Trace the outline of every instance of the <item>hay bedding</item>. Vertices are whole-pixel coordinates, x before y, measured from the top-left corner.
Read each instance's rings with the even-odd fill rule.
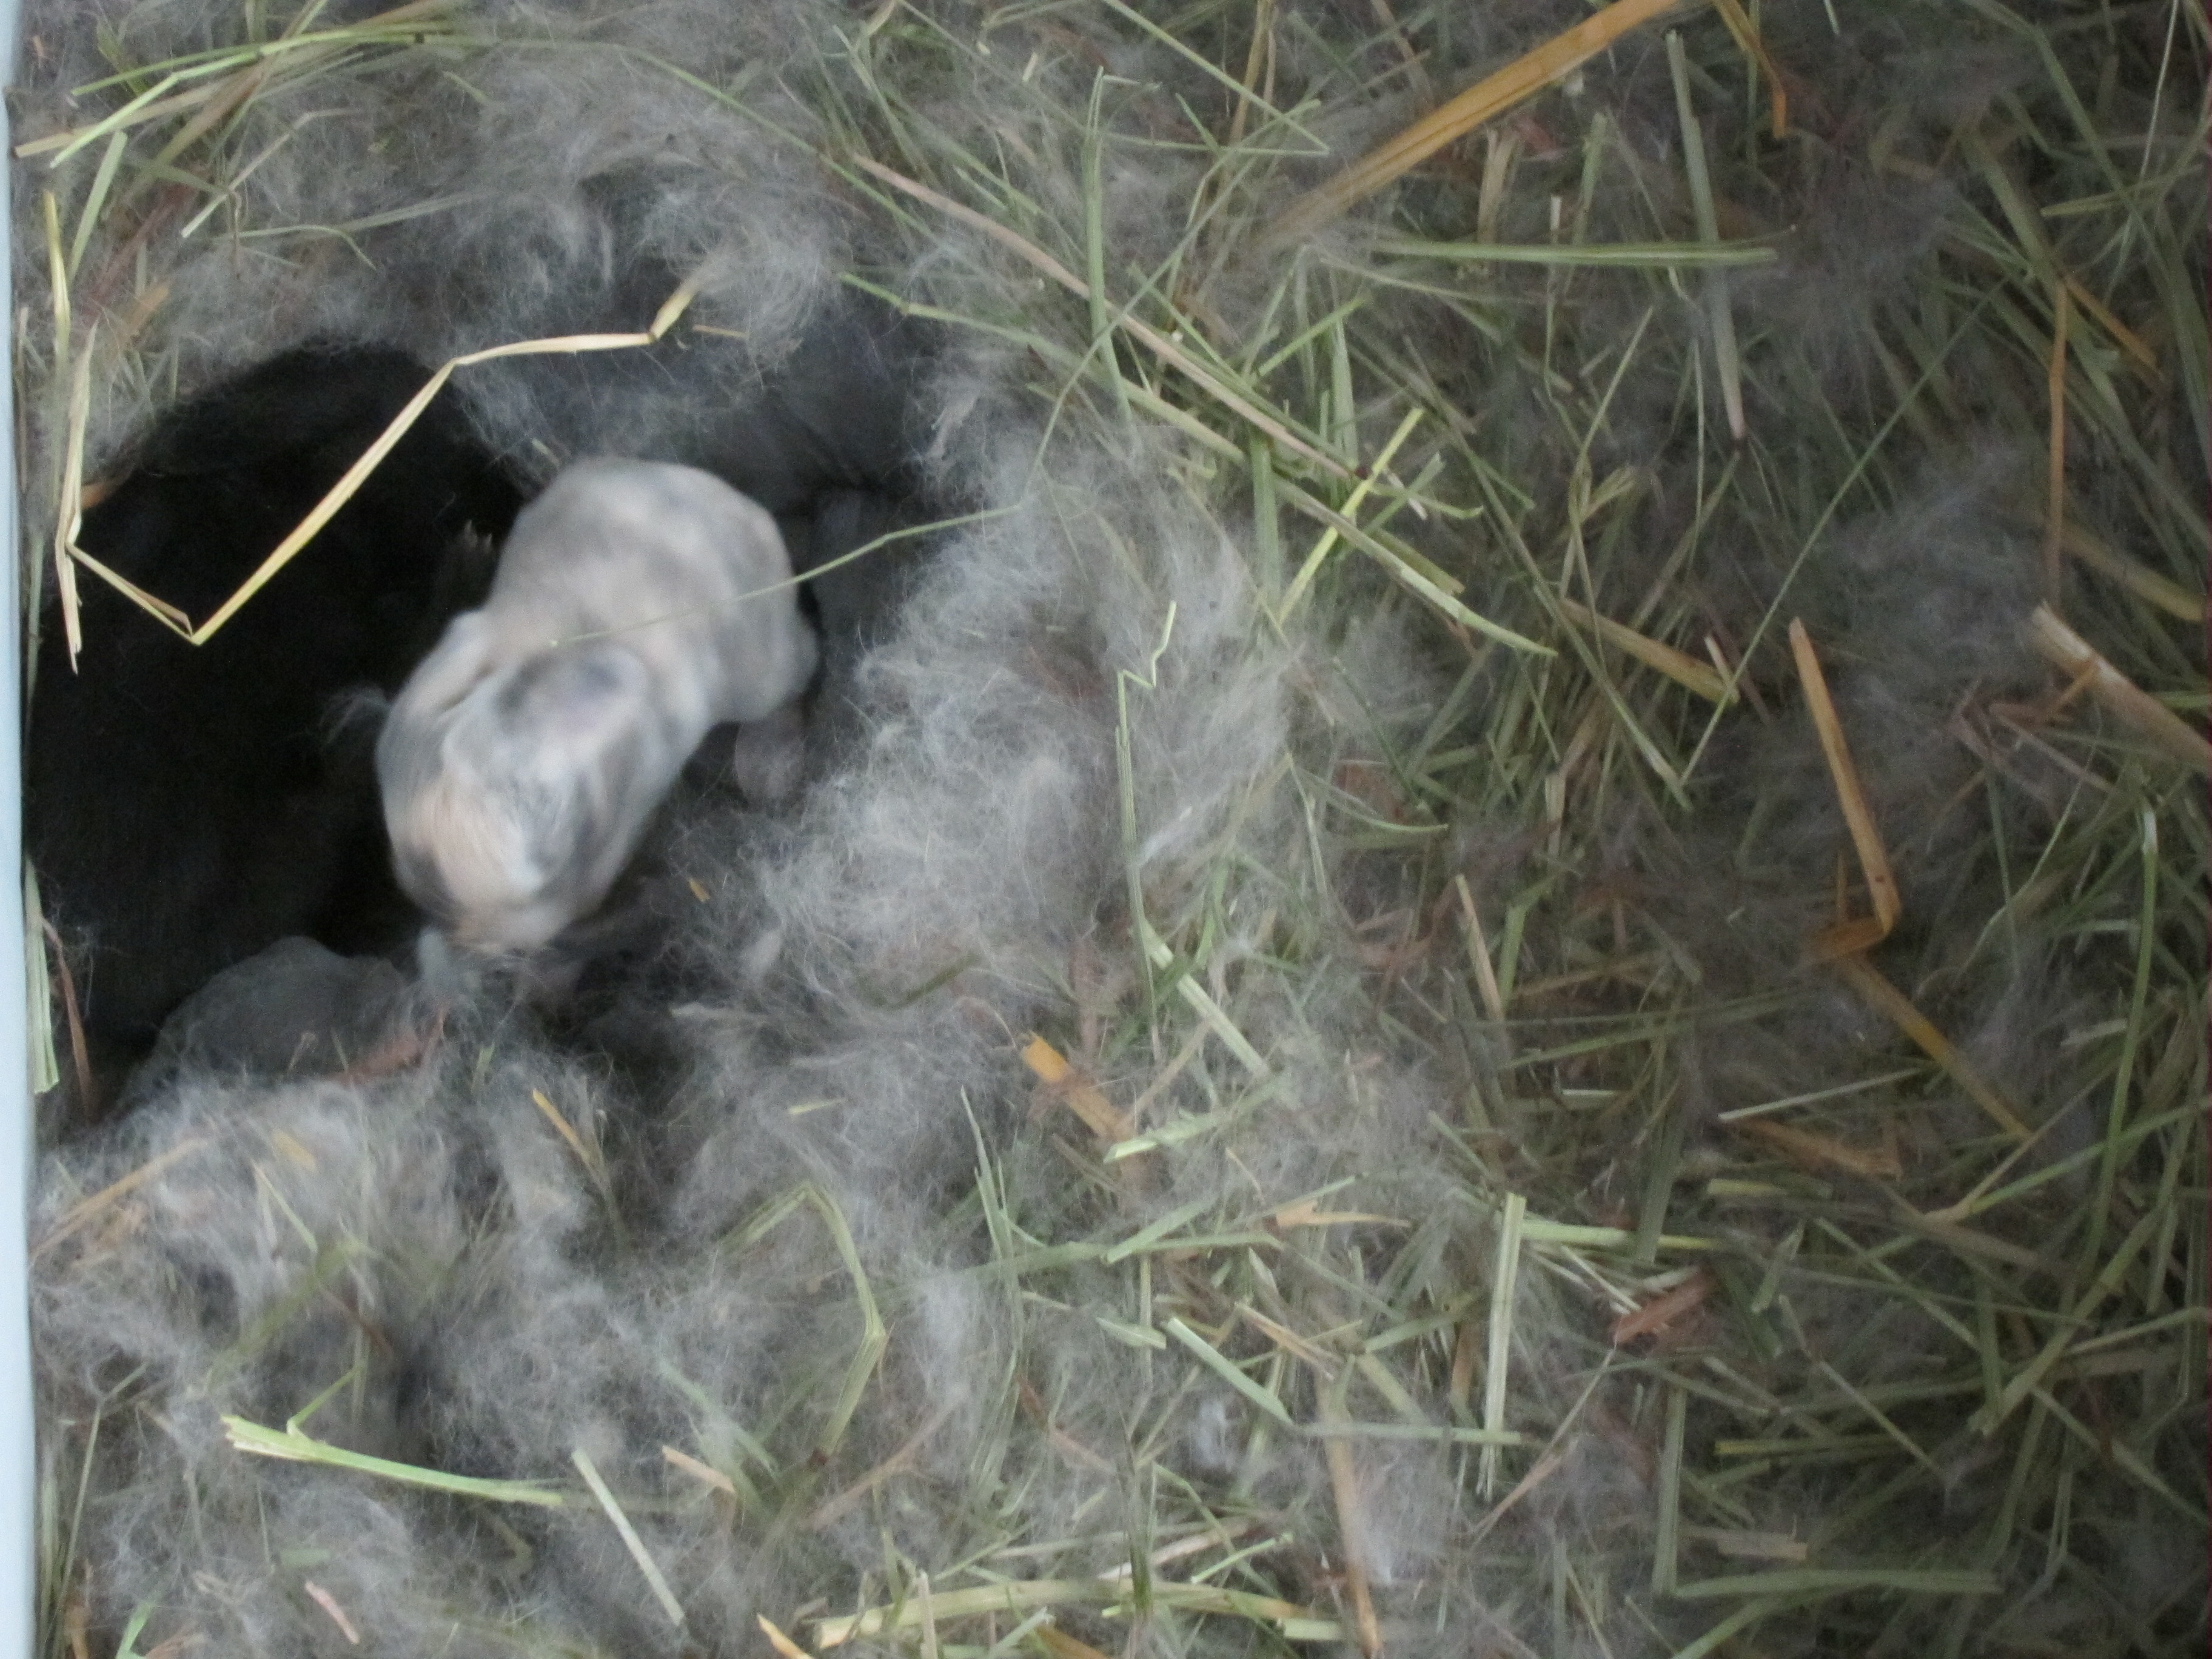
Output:
[[[51,526],[64,477],[102,478],[176,398],[302,339],[374,339],[433,362],[504,340],[641,325],[684,275],[699,298],[651,351],[483,365],[456,380],[477,428],[524,478],[608,451],[709,464],[842,546],[902,514],[950,520],[896,616],[854,644],[799,803],[761,813],[709,788],[678,801],[652,856],[682,902],[562,1015],[489,983],[378,1076],[252,1082],[184,1048],[122,1121],[53,1139],[33,1222],[44,1467],[41,1635],[51,1653],[1267,1652],[1344,1644],[1397,1654],[2169,1653],[2203,1643],[2204,1528],[2203,27],[2191,9],[1874,5],[1693,12],[1635,33],[1366,203],[1298,196],[1452,93],[1583,20],[1578,8],[1119,7],[408,7],[398,21],[179,5],[33,9],[18,132],[97,132],[18,162],[30,523]],[[839,372],[855,291],[940,332],[884,394],[805,406]],[[917,473],[854,499],[848,458],[902,453]]]

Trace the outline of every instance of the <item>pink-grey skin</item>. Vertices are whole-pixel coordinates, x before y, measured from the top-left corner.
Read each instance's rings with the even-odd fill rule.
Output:
[[[763,721],[799,696],[817,665],[817,644],[797,608],[787,550],[769,514],[714,476],[688,467],[635,460],[593,459],[569,466],[517,518],[486,605],[457,617],[392,703],[376,757],[399,883],[459,943],[482,950],[531,950],[597,908],[629,860],[647,822],[707,732],[720,723]]]

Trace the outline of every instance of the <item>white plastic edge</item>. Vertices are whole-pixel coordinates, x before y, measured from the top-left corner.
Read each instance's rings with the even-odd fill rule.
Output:
[[[6,621],[0,628],[0,777],[9,781],[0,801],[0,1655],[30,1656],[33,1650],[35,1606],[35,1427],[28,1321],[27,1202],[34,1126],[29,1066],[21,838],[21,648],[19,518],[12,356],[0,379],[0,602]],[[0,0],[0,82],[13,83],[19,25],[19,0]],[[14,318],[9,214],[0,198],[0,293],[8,295],[0,321]],[[12,143],[4,107],[0,107],[0,143]]]

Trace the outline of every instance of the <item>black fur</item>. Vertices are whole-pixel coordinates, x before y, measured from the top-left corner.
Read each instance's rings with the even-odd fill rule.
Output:
[[[72,673],[56,607],[43,617],[26,759],[26,838],[47,912],[71,945],[88,1032],[108,1054],[143,1052],[170,1012],[215,974],[287,936],[304,934],[342,952],[383,950],[407,936],[413,919],[392,878],[370,751],[373,733],[334,724],[333,700],[359,687],[393,693],[450,616],[479,599],[491,572],[479,538],[502,536],[520,502],[514,489],[441,398],[331,524],[205,647],[191,647],[88,574],[81,574],[84,651]],[[80,541],[88,553],[198,620],[208,617],[331,486],[428,378],[423,367],[390,349],[320,347],[285,353],[185,405],[156,428],[125,482],[86,516]]]

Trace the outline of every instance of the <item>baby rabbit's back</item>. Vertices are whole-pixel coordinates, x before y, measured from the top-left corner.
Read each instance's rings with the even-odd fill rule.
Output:
[[[669,696],[690,703],[708,725],[757,720],[787,702],[811,670],[811,639],[799,624],[789,558],[774,520],[766,511],[717,477],[692,468],[647,461],[605,459],[584,461],[564,471],[516,520],[484,613],[505,656],[519,657],[551,646],[603,638],[619,643],[643,659]]]

